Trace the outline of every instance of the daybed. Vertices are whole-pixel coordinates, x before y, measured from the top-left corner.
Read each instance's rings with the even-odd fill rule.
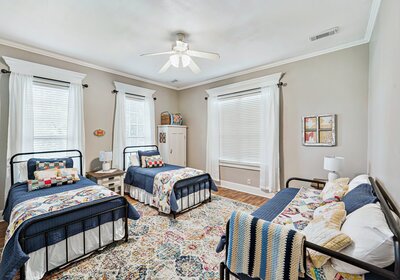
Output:
[[[10,163],[12,185],[9,191],[4,212],[4,220],[9,223],[6,235],[6,244],[3,251],[0,269],[0,279],[13,279],[14,275],[20,270],[20,279],[40,279],[46,274],[71,263],[120,240],[128,241],[128,219],[139,219],[139,214],[127,201],[124,197],[117,194],[82,177],[82,153],[78,150],[55,151],[20,153],[12,156]],[[27,181],[14,183],[14,172],[27,162],[28,179],[34,179],[33,174],[39,164],[60,163],[66,163],[66,168],[73,168],[73,162],[79,158],[80,168],[79,180],[71,184],[58,185],[29,191]],[[33,158],[26,160],[31,155],[61,154],[65,155],[61,158]]]
[[[381,213],[382,221],[378,221],[384,226],[379,227],[371,226],[373,231],[378,235],[382,235],[385,227],[390,234],[387,237],[384,246],[391,248],[386,254],[379,253],[375,253],[373,248],[359,258],[348,256],[348,252],[359,253],[369,246],[368,244],[357,245],[356,241],[352,240],[352,244],[340,252],[334,251],[306,240],[304,242],[304,257],[312,252],[320,253],[330,257],[333,263],[339,268],[345,268],[351,271],[359,271],[370,272],[361,276],[361,279],[400,279],[400,247],[399,243],[400,231],[398,220],[400,216],[399,210],[394,202],[380,183],[364,174],[363,180],[357,181],[360,176],[355,178],[349,185],[353,183],[353,191],[356,186],[358,193],[353,193],[351,199],[356,195],[364,196],[365,192],[359,192],[362,188],[367,189],[372,186],[371,193],[376,199],[367,204],[362,207],[350,199],[351,190],[347,192],[343,199],[346,206],[353,211],[347,218],[345,222],[357,218],[356,223],[366,225],[362,228],[356,229],[358,236],[362,239],[372,238],[370,233],[367,229],[369,225],[377,223],[373,216],[369,216],[362,219],[355,217],[357,211],[363,207],[378,208]],[[286,184],[286,188],[277,193],[273,198],[258,209],[251,215],[261,220],[271,222],[277,217],[296,196],[299,191],[299,188],[291,188],[292,182],[297,181],[304,183],[312,183],[320,186],[324,186],[325,182],[299,178],[290,178]],[[220,264],[220,279],[229,279],[231,274],[240,279],[256,279],[241,273],[238,275],[232,272],[227,266],[227,256],[231,254],[228,250],[229,234],[231,229],[228,222],[226,229],[226,236],[222,237],[217,249],[217,253],[221,251],[225,248],[225,261]],[[336,274],[336,279],[360,279],[358,278],[346,278],[342,276],[346,274],[340,275]],[[317,274],[313,273],[313,278],[330,280],[322,277],[318,278],[319,270],[316,270]],[[385,264],[385,268],[383,265],[375,265],[376,263]],[[303,268],[308,272],[311,272],[306,267]],[[305,277],[309,280],[310,273]],[[345,199],[348,194],[349,198]],[[345,226],[343,223],[342,230]],[[376,255],[380,256],[378,259]]]
[[[123,157],[124,161],[123,166],[124,170],[128,167],[124,181],[125,187],[129,188],[129,192],[131,197],[144,203],[157,207],[159,211],[167,214],[172,213],[175,219],[177,213],[181,213],[208,201],[211,201],[211,190],[217,191],[217,187],[211,178],[209,174],[196,169],[186,168],[179,166],[164,163],[162,167],[144,168],[141,165],[141,155],[159,155],[158,147],[155,145],[146,145],[142,146],[129,146],[124,148],[123,153]],[[161,173],[166,174],[173,173],[178,170],[188,170],[189,174],[186,178],[178,180],[174,185],[167,202],[168,206],[166,211],[154,203],[154,193],[156,188],[155,181],[156,176]]]

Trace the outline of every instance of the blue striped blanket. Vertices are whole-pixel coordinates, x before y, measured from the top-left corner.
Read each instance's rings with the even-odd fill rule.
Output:
[[[259,219],[245,213],[239,212],[233,212],[229,223],[229,234],[227,258],[227,267],[233,272],[237,274],[244,274],[254,278],[267,279],[293,279],[297,280],[299,276],[304,276],[304,235],[279,224],[275,224]]]

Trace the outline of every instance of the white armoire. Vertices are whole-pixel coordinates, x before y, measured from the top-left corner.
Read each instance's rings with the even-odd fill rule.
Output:
[[[179,125],[158,125],[158,145],[161,156],[164,162],[170,164],[182,166],[186,166],[186,141],[187,127]]]

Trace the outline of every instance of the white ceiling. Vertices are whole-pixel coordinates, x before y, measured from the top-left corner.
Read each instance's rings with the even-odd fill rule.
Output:
[[[247,69],[291,58],[342,46],[365,40],[368,32],[373,0],[217,0],[144,0],[140,1],[124,0],[113,1],[101,0],[61,0],[57,1],[45,0],[0,0],[0,38],[63,55],[175,87],[181,88]],[[182,31],[188,34],[187,39],[191,49],[220,53],[221,59],[217,61],[195,59],[202,71],[197,75],[187,69],[172,68],[165,73],[159,75],[158,71],[168,57],[139,57],[142,53],[166,51],[170,49],[177,31]],[[308,41],[310,36],[335,26],[339,26],[339,34],[313,42]],[[170,82],[175,79],[179,81],[174,84]]]

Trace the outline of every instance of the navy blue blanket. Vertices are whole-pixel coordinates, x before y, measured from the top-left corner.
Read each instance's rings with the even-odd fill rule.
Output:
[[[117,197],[110,202],[89,206],[102,200],[99,200],[82,204],[65,209],[34,217],[26,221],[20,226],[6,245],[3,251],[3,256],[0,266],[0,279],[12,279],[18,271],[29,258],[28,254],[46,246],[43,234],[36,237],[25,241],[23,250],[19,242],[19,238],[22,230],[27,229],[25,234],[30,235],[44,231],[59,225],[74,221],[108,210],[124,205],[124,197]],[[5,221],[9,222],[11,213],[14,206],[22,202],[33,198],[50,195],[84,187],[95,185],[95,183],[83,177],[79,177],[82,179],[74,184],[54,187],[28,192],[28,188],[26,183],[18,183],[11,187],[3,214]],[[69,237],[98,226],[99,222],[98,218],[92,218],[83,223],[78,223],[68,226],[68,234],[62,229],[55,231],[51,231],[48,236],[48,244],[51,245],[63,240],[67,237]],[[114,217],[111,213],[101,215],[100,219],[100,225],[113,220],[117,220],[124,216],[124,209],[114,211]],[[139,218],[139,214],[133,206],[129,204],[128,213],[128,217],[135,220]],[[84,209],[52,218],[54,215],[74,209]],[[43,218],[43,217],[49,217],[44,221],[39,222],[29,227],[32,222]]]
[[[153,194],[154,177],[159,173],[162,172],[180,169],[184,167],[169,164],[165,164],[161,167],[151,168],[143,168],[136,166],[130,166],[127,171],[124,182],[127,184],[137,187],[144,190],[149,194]],[[174,187],[174,190],[171,194],[170,200],[171,210],[176,211],[179,209],[177,202],[177,200],[199,190],[207,189],[209,188],[208,183],[204,185],[199,186],[195,185],[209,175],[204,174],[204,175],[193,177],[191,180],[187,180],[183,183],[177,182]],[[217,188],[214,182],[212,181],[211,189],[217,192]],[[187,189],[176,190],[184,186],[191,186],[187,192]]]

